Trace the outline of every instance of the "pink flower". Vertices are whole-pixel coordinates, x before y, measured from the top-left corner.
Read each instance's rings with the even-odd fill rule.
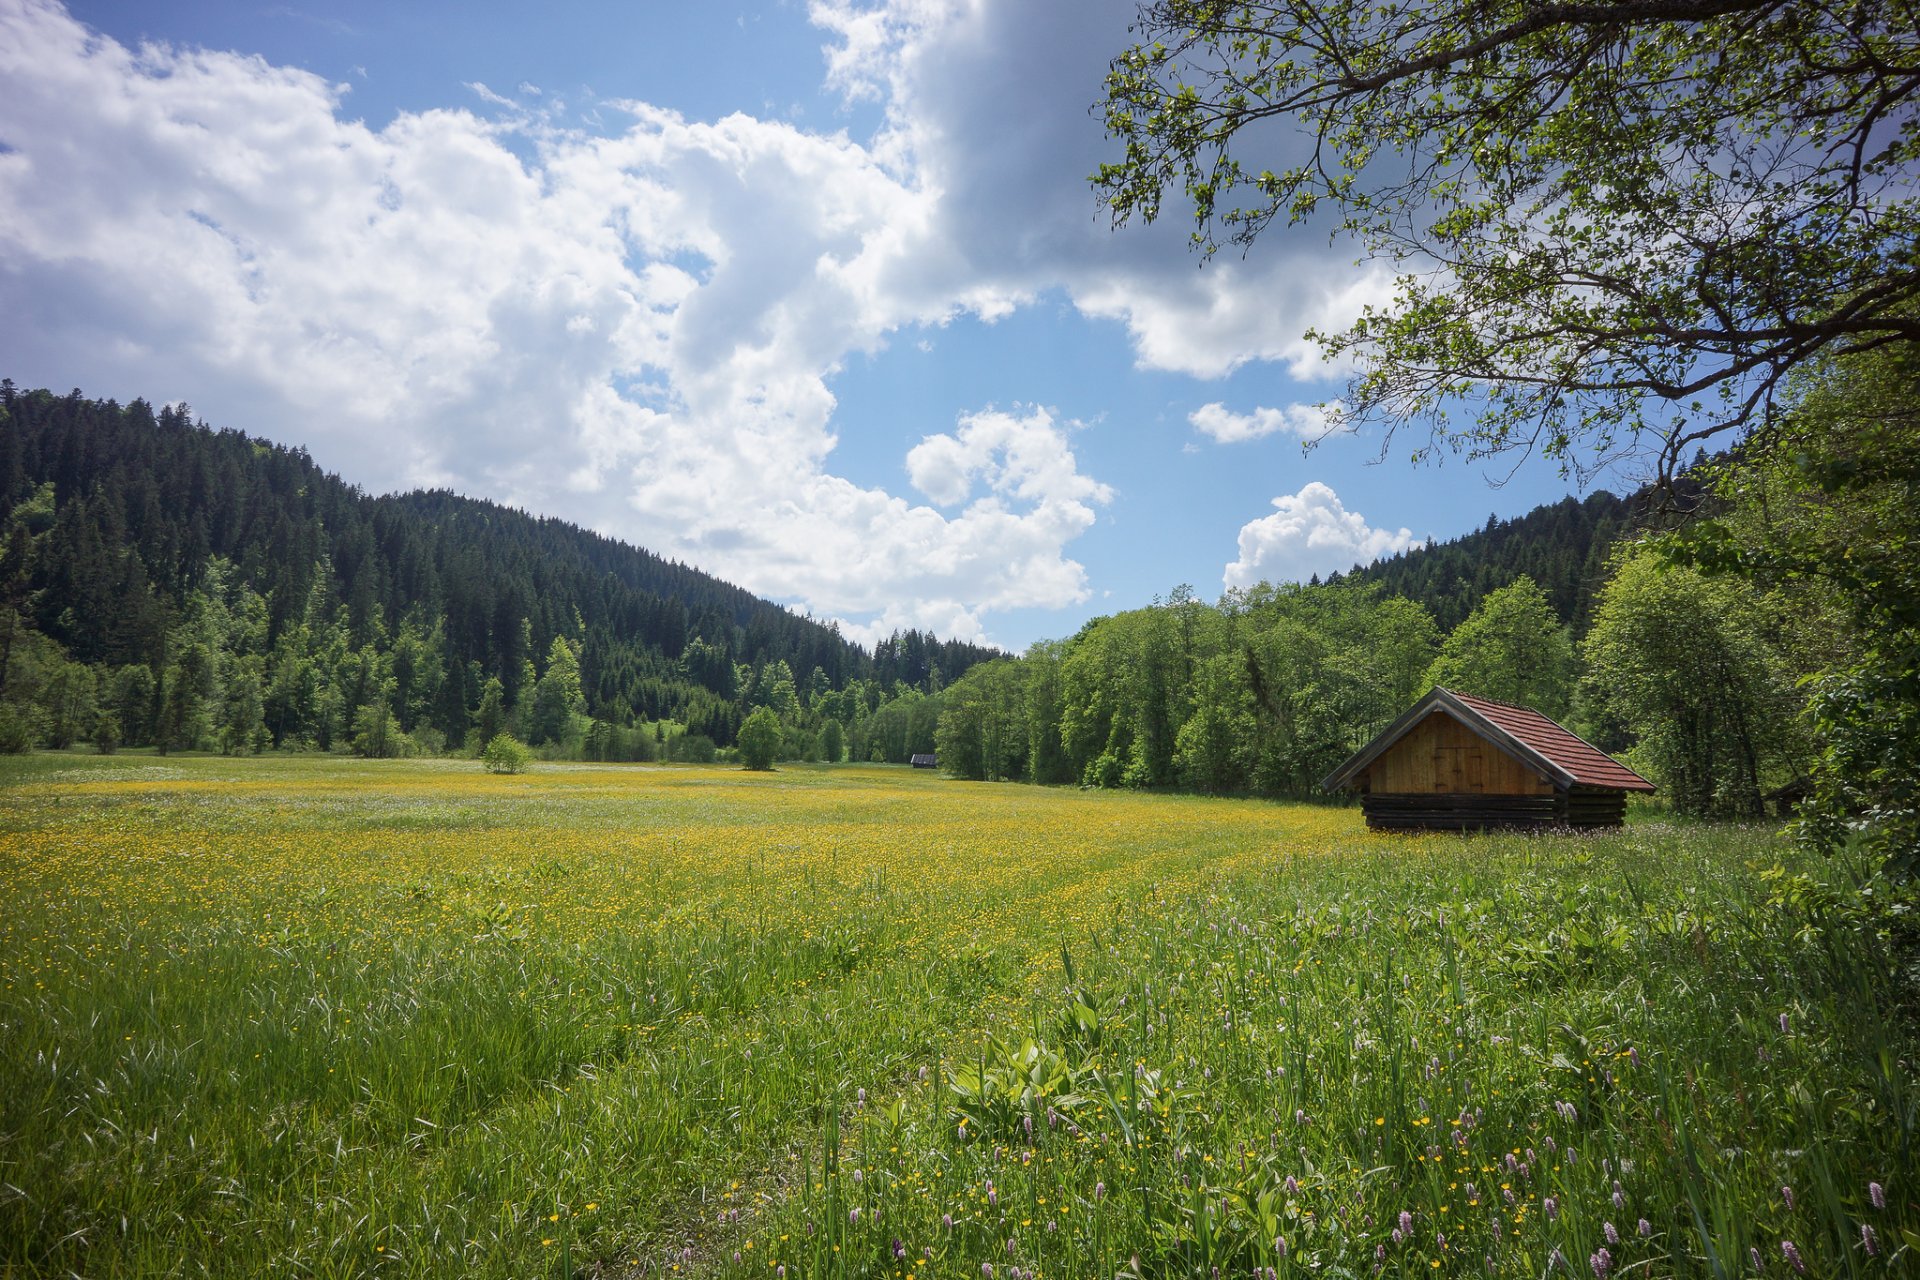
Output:
[[[1884,1210],[1886,1206],[1884,1189],[1878,1181],[1870,1181],[1868,1189],[1871,1202],[1876,1209]]]
[[[1806,1274],[1806,1267],[1796,1246],[1791,1241],[1783,1240],[1781,1246],[1783,1256],[1796,1272]]]

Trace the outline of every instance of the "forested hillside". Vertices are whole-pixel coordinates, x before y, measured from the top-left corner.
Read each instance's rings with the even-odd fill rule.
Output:
[[[1607,556],[1617,541],[1634,531],[1648,506],[1647,494],[1622,499],[1602,489],[1581,500],[1570,496],[1512,519],[1489,518],[1484,527],[1457,538],[1402,552],[1351,572],[1347,577],[1382,585],[1389,594],[1404,596],[1425,606],[1443,629],[1457,627],[1487,595],[1524,574],[1540,586],[1556,613],[1582,635],[1591,623],[1594,602],[1607,577]]]
[[[0,512],[8,513],[1,576],[0,698],[49,722],[12,724],[12,736],[43,734],[57,744],[106,732],[128,743],[242,748],[357,745],[374,752],[460,745],[473,731],[515,728],[534,741],[630,755],[656,749],[669,735],[656,726],[652,748],[627,730],[667,720],[692,743],[727,744],[754,705],[776,705],[799,746],[816,739],[829,717],[850,734],[904,695],[930,693],[993,651],[908,631],[867,652],[836,631],[693,569],[558,521],[439,491],[372,497],[320,469],[306,453],[193,422],[190,410],[21,391],[0,382]],[[71,690],[65,698],[28,700],[29,687],[52,682]],[[11,660],[50,645],[29,675]],[[905,757],[904,733],[894,731],[881,754]],[[534,707],[550,674],[548,706]],[[118,723],[100,731],[101,709]]]

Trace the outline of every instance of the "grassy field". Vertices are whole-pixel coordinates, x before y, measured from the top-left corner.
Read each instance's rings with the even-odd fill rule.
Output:
[[[503,778],[462,763],[71,757],[0,763],[0,1276],[630,1276],[1036,1280],[1142,1275],[1699,1276],[1920,1274],[1912,1025],[1894,1013],[1893,959],[1840,864],[1807,864],[1771,831],[1641,824],[1594,838],[1372,838],[1352,810],[957,783],[897,768],[551,767]]]

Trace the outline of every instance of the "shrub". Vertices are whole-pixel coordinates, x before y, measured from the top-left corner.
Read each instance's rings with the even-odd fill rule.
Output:
[[[775,713],[767,707],[755,709],[742,726],[737,737],[737,745],[743,764],[747,769],[764,771],[772,768],[775,757],[782,745],[781,725]]]
[[[515,774],[525,769],[531,757],[530,749],[508,733],[500,732],[488,743],[481,755],[481,760],[486,770],[492,773]]]

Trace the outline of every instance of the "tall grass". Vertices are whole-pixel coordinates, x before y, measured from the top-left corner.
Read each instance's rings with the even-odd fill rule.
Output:
[[[1352,811],[956,784],[892,769],[548,768],[515,778],[439,763],[38,758],[11,767],[0,812],[0,1273],[26,1276],[707,1274],[840,1277],[1336,1274],[1754,1275],[1900,1275],[1915,1258],[1913,1036],[1894,1014],[1893,953],[1839,864],[1807,865],[1767,830],[1644,826],[1584,839],[1372,838]]]

